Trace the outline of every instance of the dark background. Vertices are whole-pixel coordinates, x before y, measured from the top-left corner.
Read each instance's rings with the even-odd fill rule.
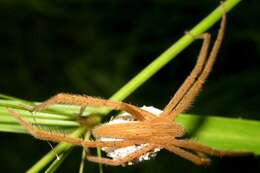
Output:
[[[6,94],[30,100],[41,101],[59,92],[66,92],[91,95],[107,98],[113,94],[124,84],[167,48],[183,35],[184,31],[192,27],[219,5],[219,0],[199,0],[195,1],[171,0],[114,1],[84,0],[42,0],[36,1],[0,0],[0,92]],[[214,69],[203,90],[191,107],[187,112],[203,115],[213,115],[248,118],[260,120],[259,111],[260,65],[260,31],[259,14],[260,1],[254,0],[242,2],[229,13],[224,42]],[[188,74],[194,65],[201,43],[200,41],[196,41],[175,59],[160,71],[125,101],[141,105],[152,105],[162,108],[167,102]],[[136,166],[124,168],[105,167],[105,172],[160,172],[173,170],[175,172],[260,172],[260,158],[215,159],[210,167],[198,167],[163,150],[155,160],[142,163]],[[0,154],[0,172],[23,172],[33,164],[45,153],[51,149],[46,142],[41,142],[27,135],[0,133],[1,141]],[[77,172],[80,158],[80,149],[76,148],[57,172]],[[90,172],[98,172],[97,165],[86,163]],[[210,31],[214,37],[219,25],[216,25]]]

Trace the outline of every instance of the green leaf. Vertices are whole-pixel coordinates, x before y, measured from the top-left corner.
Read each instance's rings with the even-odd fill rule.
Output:
[[[213,116],[204,116],[192,115],[184,114],[186,115],[181,115],[177,117],[177,122],[184,125],[187,132],[192,139],[199,142],[207,145],[221,150],[232,151],[247,151],[252,152],[258,156],[260,153],[260,140],[259,136],[260,126],[260,121],[240,119],[238,118],[229,118]]]

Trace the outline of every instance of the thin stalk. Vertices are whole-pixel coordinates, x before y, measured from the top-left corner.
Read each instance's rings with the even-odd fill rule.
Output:
[[[59,127],[65,126],[68,127],[76,127],[80,125],[77,121],[73,120],[56,120],[43,118],[39,119],[39,118],[30,117],[25,119],[29,120],[28,121],[34,124],[37,123],[39,125],[57,126],[58,123],[58,128]],[[1,116],[0,119],[0,123],[9,123],[9,124],[13,123],[17,123],[17,121],[9,115],[10,116]]]
[[[88,148],[83,148],[82,151],[81,160],[79,169],[79,173],[83,173],[84,171],[86,160],[86,153],[89,152]],[[90,131],[89,131],[85,133],[85,135],[84,139],[89,140],[91,135]]]
[[[58,168],[62,162],[62,160],[63,162],[68,155],[69,155],[73,148],[71,148],[62,153],[59,157],[59,160],[57,157],[56,160],[52,162],[52,163],[45,172],[46,173],[54,173]]]
[[[102,157],[101,149],[99,148],[97,148],[97,155],[98,157]],[[99,165],[99,173],[103,173],[103,166],[100,162]]]
[[[115,100],[123,100],[131,94],[145,82],[150,78],[170,61],[174,58],[183,50],[191,44],[194,40],[191,36],[187,34],[182,37],[153,61],[147,66],[139,73],[128,82],[111,97],[110,99]],[[223,14],[223,10],[221,6],[219,6],[193,28],[189,31],[192,35],[196,37],[196,36],[200,35],[209,29],[214,24],[220,19]],[[230,11],[234,6],[238,4],[241,0],[228,0],[223,3],[223,4],[225,11],[226,12]]]
[[[10,124],[0,123],[0,132],[4,132],[19,133],[29,133],[22,127],[20,126],[22,125],[14,124]]]

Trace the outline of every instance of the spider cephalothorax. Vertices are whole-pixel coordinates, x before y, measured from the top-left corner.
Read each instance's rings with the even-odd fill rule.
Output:
[[[110,165],[123,165],[130,164],[136,161],[141,161],[159,150],[163,148],[199,165],[207,164],[211,161],[205,156],[208,155],[224,156],[229,155],[234,156],[244,154],[240,152],[225,152],[217,150],[188,139],[182,139],[184,132],[184,128],[175,122],[175,118],[188,107],[194,98],[198,93],[209,74],[215,61],[219,49],[223,38],[226,18],[224,14],[216,40],[211,51],[208,56],[208,49],[210,41],[210,34],[206,33],[198,37],[203,40],[203,44],[199,54],[197,62],[191,73],[169,102],[158,116],[152,112],[147,111],[133,105],[122,102],[108,100],[85,96],[75,95],[60,93],[39,105],[35,106],[31,111],[40,111],[56,103],[78,105],[83,107],[88,106],[94,106],[109,107],[117,110],[121,110],[130,114],[134,121],[123,122],[119,123],[108,123],[98,126],[92,130],[93,134],[96,138],[95,142],[72,137],[62,134],[53,133],[35,128],[31,124],[12,109],[8,109],[12,115],[19,121],[21,125],[27,129],[32,136],[44,140],[48,140],[58,142],[64,142],[85,147],[101,147],[109,153],[114,152],[114,156],[110,155],[112,159],[93,156],[87,156],[87,160]],[[126,148],[131,146],[135,148],[129,151],[124,154],[118,154],[119,149]]]

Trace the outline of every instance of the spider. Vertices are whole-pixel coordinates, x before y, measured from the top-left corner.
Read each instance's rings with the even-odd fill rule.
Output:
[[[76,95],[60,93],[34,107],[31,111],[40,111],[54,104],[69,104],[78,105],[83,107],[88,106],[94,106],[109,107],[116,110],[121,110],[130,114],[135,121],[120,123],[106,123],[93,128],[92,133],[96,139],[95,141],[85,140],[68,136],[63,134],[53,133],[36,128],[12,109],[8,109],[12,116],[16,118],[22,126],[26,128],[30,134],[36,138],[43,140],[47,140],[55,142],[64,142],[81,146],[85,148],[93,148],[97,147],[114,149],[114,150],[131,146],[139,146],[135,150],[128,153],[124,156],[114,159],[100,157],[88,155],[87,160],[94,162],[115,166],[126,165],[132,161],[137,160],[142,156],[153,152],[157,149],[165,149],[198,165],[206,165],[210,163],[210,159],[206,155],[225,156],[235,156],[245,154],[242,152],[231,152],[221,151],[201,144],[195,141],[181,138],[185,133],[183,126],[175,122],[176,116],[185,111],[202,87],[211,70],[214,63],[224,35],[226,20],[226,16],[224,12],[217,37],[212,49],[207,59],[210,37],[210,33],[204,33],[198,38],[203,40],[202,46],[195,66],[190,74],[163,110],[158,116],[150,112],[133,105],[123,102],[108,100],[87,96]],[[102,137],[114,139],[115,140],[101,140]]]

